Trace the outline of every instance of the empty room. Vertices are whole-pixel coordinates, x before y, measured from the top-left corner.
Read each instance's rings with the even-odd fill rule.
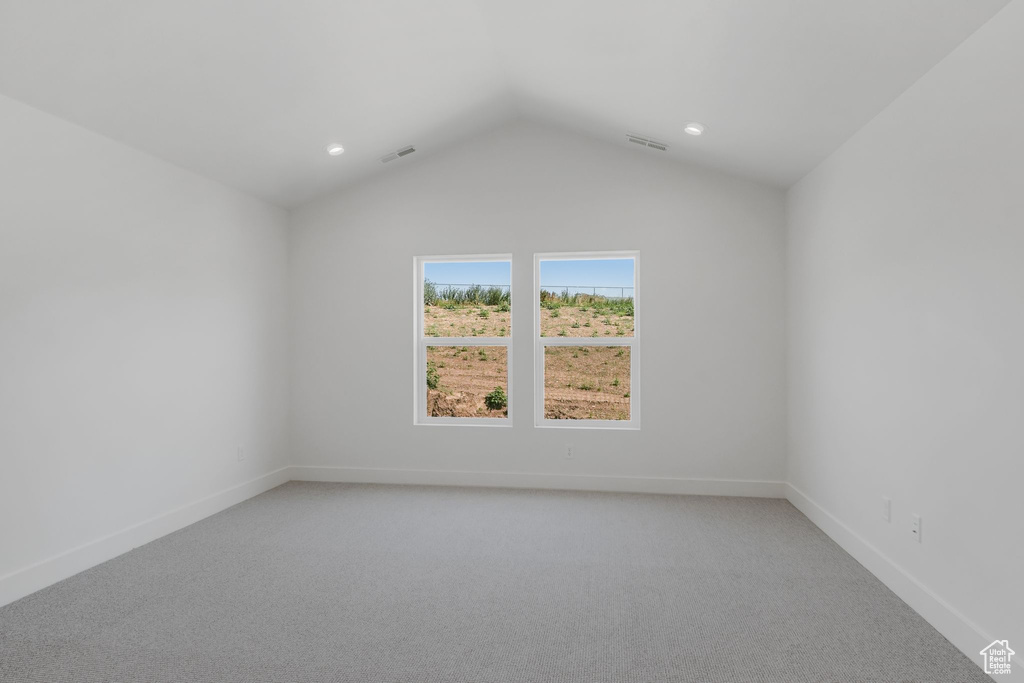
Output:
[[[0,683],[957,683],[1024,680],[1024,562],[1024,0],[255,0],[0,0]]]

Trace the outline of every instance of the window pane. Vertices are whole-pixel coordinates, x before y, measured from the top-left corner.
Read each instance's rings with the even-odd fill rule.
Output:
[[[476,417],[507,418],[507,349],[503,346],[428,346],[426,375],[427,393],[427,415],[433,417]]]
[[[600,346],[546,346],[544,356],[544,415],[545,419],[612,420],[630,420],[630,366],[631,351],[630,347]]]
[[[544,260],[540,262],[540,298],[541,336],[608,338],[634,336],[634,259]]]
[[[503,337],[511,335],[511,300],[510,296],[511,264],[506,262],[429,262],[424,264],[424,337],[467,337],[480,336]]]

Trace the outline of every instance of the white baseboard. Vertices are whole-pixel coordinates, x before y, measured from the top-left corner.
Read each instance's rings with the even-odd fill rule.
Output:
[[[979,663],[980,650],[996,639],[961,613],[874,546],[792,484],[785,484],[786,498],[809,519],[934,627],[955,646],[975,663]],[[1018,657],[1014,657],[1014,674],[1024,671],[1024,667]],[[1000,676],[999,680],[1010,681],[1020,680],[1015,677]]]
[[[289,481],[289,467],[284,467],[169,511],[4,576],[0,577],[0,607],[71,576],[175,531]]]
[[[785,482],[774,481],[585,475],[577,475],[542,473],[460,471],[323,466],[291,466],[292,480],[332,482],[499,487],[641,493],[707,495],[785,498]]]

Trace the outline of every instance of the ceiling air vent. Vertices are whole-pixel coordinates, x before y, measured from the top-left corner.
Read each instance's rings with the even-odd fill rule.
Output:
[[[401,157],[403,157],[416,151],[414,147],[410,145],[388,154],[380,159],[381,163],[387,163],[395,160]]]
[[[667,151],[668,147],[666,143],[659,142],[640,136],[629,134],[627,134],[627,139],[629,142],[659,150],[660,151]]]

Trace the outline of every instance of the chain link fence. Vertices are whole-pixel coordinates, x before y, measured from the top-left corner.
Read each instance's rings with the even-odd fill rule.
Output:
[[[482,293],[498,291],[502,293],[502,298],[507,300],[510,292],[510,285],[484,284],[434,283],[428,281],[426,289],[432,288],[437,299],[460,300],[469,298],[475,300]],[[634,295],[634,287],[620,287],[581,285],[542,285],[540,289],[556,296],[590,295],[603,297],[607,299],[631,299]]]

